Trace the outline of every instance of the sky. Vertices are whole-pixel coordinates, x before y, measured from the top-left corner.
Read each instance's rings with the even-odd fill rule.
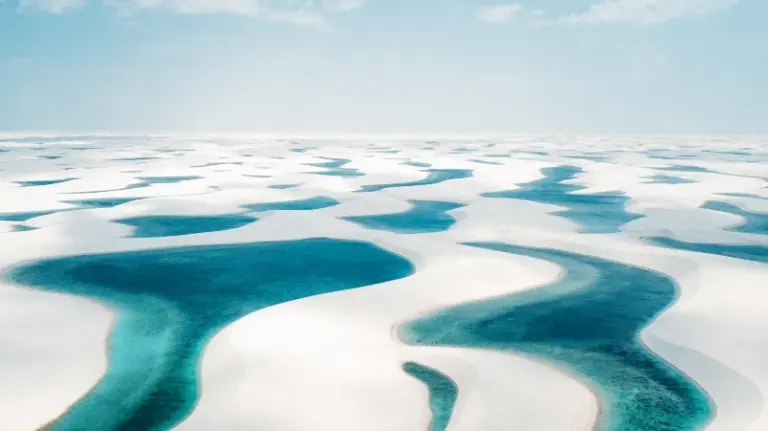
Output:
[[[239,133],[418,133],[737,134],[768,134],[768,0],[521,0],[510,2],[487,0],[0,0],[0,131],[220,132]]]

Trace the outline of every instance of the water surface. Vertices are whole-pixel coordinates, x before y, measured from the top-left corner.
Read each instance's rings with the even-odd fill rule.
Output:
[[[62,201],[65,203],[90,208],[110,208],[118,206],[126,203],[131,202],[142,199],[138,197],[136,198],[99,198],[79,200],[74,200]]]
[[[27,181],[13,181],[22,187],[29,187],[44,186],[62,183],[74,180],[76,178],[64,178],[60,179],[41,180]]]
[[[639,332],[676,299],[676,286],[673,280],[659,273],[603,259],[558,250],[517,246],[499,243],[473,243],[467,245],[546,260],[561,266],[566,271],[559,280],[538,288],[500,297],[460,305],[442,310],[404,325],[400,332],[405,341],[415,344],[465,347],[505,351],[521,354],[552,363],[573,373],[594,389],[602,405],[597,427],[597,431],[684,431],[701,430],[713,413],[708,397],[687,377],[647,349],[639,340]]]
[[[55,213],[63,210],[50,210],[46,211],[25,212],[5,213],[0,213],[0,221],[21,222],[25,222],[31,219]]]
[[[435,369],[413,362],[408,362],[403,365],[404,371],[426,385],[429,392],[429,401],[432,417],[429,424],[428,431],[442,431],[446,430],[449,424],[458,395],[458,387],[452,379]]]
[[[79,194],[100,193],[116,191],[120,191],[148,187],[157,184],[172,184],[204,178],[199,176],[151,176],[149,177],[136,177],[139,181],[138,183],[130,184],[124,187],[115,189],[108,189],[91,191],[73,192],[67,194]]]
[[[655,245],[685,251],[704,253],[734,258],[764,263],[768,261],[768,245],[764,244],[729,244],[711,243],[691,242],[662,236],[646,237],[645,240]]]
[[[177,236],[220,231],[238,228],[254,222],[259,219],[240,214],[230,214],[226,215],[200,216],[165,215],[147,216],[141,216],[119,219],[113,222],[135,227],[134,231],[129,237],[136,238],[147,238]]]
[[[308,163],[305,165],[326,169],[325,171],[317,172],[312,172],[312,174],[319,175],[333,176],[350,177],[357,177],[365,175],[354,168],[345,168],[344,166],[351,162],[351,160],[338,158],[320,157],[322,159],[329,160],[326,162],[312,163]]]
[[[407,234],[430,233],[447,231],[457,221],[446,212],[465,206],[462,204],[450,202],[436,201],[413,200],[408,202],[413,206],[409,210],[399,213],[341,217],[344,219],[361,225],[369,229],[382,230],[398,233]]]
[[[660,168],[655,169],[663,171],[682,172],[708,173],[719,173],[704,167],[689,165],[673,165]]]
[[[745,210],[738,206],[730,203],[717,201],[708,201],[700,208],[716,211],[728,213],[744,218],[746,220],[738,225],[726,229],[729,231],[752,234],[768,235],[768,214],[758,213]]]
[[[274,305],[314,295],[356,288],[405,277],[415,272],[413,266],[406,259],[368,243],[327,239],[310,239],[297,241],[176,248],[90,255],[43,260],[12,269],[8,275],[16,283],[40,289],[85,296],[106,304],[119,312],[108,345],[108,371],[93,389],[46,429],[53,431],[91,430],[149,431],[170,429],[188,415],[196,403],[200,390],[198,379],[200,355],[205,345],[221,328],[250,313]]]
[[[334,206],[339,204],[340,202],[332,198],[324,196],[319,196],[305,199],[288,201],[259,203],[245,205],[241,206],[253,212],[298,210],[315,210]]]
[[[582,172],[580,168],[573,166],[560,166],[543,169],[544,178],[532,182],[520,184],[519,189],[506,191],[485,193],[481,196],[492,198],[504,198],[519,199],[565,207],[568,209],[552,213],[579,224],[579,233],[614,233],[620,231],[620,227],[629,222],[644,216],[626,211],[625,205],[631,199],[621,192],[613,192],[586,194],[574,194],[586,187],[563,182],[573,179],[578,173]]]
[[[684,178],[674,176],[666,175],[655,175],[648,178],[649,181],[644,182],[647,184],[686,184],[695,183],[696,181]]]
[[[406,187],[427,185],[440,183],[446,181],[457,179],[468,178],[472,176],[472,170],[458,169],[429,169],[424,172],[428,172],[428,176],[421,180],[398,183],[391,183],[375,185],[366,185],[362,187],[361,192],[374,192],[383,190],[389,188]]]

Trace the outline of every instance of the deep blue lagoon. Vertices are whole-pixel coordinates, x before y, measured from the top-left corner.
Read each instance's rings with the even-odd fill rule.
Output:
[[[401,337],[411,344],[466,347],[514,352],[552,363],[571,372],[588,383],[595,390],[601,404],[597,431],[682,431],[699,430],[705,425],[713,413],[708,397],[694,382],[646,348],[639,339],[639,332],[676,299],[676,286],[674,281],[659,273],[603,259],[556,250],[525,247],[496,243],[474,243],[469,245],[502,252],[528,256],[553,262],[565,269],[564,277],[546,286],[501,297],[459,305],[408,323],[401,328]]]
[[[53,431],[86,430],[168,430],[189,414],[199,396],[198,365],[203,348],[213,335],[226,325],[252,312],[274,305],[315,295],[361,287],[409,276],[415,269],[408,260],[368,243],[327,239],[308,239],[295,241],[176,248],[79,256],[42,260],[11,269],[8,275],[13,282],[35,288],[89,297],[115,309],[118,314],[108,345],[109,358],[108,371],[93,389],[46,428]]]

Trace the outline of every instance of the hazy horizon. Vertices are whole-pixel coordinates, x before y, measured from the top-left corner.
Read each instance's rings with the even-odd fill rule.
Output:
[[[768,2],[757,0],[668,0],[662,3],[644,0],[520,0],[516,2],[453,0],[414,3],[403,0],[327,0],[323,1],[203,0],[8,0],[0,3],[0,130],[76,132],[85,130],[136,133],[397,134],[464,134],[491,133],[667,135],[674,134],[760,135],[768,133],[768,53],[762,40],[768,40]]]

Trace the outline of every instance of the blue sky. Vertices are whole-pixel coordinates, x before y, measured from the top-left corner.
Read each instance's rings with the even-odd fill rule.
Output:
[[[0,0],[0,130],[145,131],[331,133],[463,133],[486,132],[628,133],[768,133],[768,0],[521,0],[514,2],[463,0]]]

